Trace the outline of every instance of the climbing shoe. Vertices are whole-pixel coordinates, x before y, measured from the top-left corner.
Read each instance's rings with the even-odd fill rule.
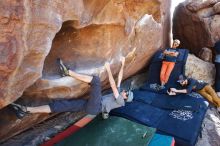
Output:
[[[17,117],[17,118],[21,119],[27,115],[28,114],[30,113],[28,112],[26,106],[18,105],[20,104],[11,103],[10,107],[13,109]]]
[[[63,61],[59,58],[57,58],[57,63],[59,67],[61,75],[62,76],[69,76],[69,70],[68,72],[69,69],[64,65]]]

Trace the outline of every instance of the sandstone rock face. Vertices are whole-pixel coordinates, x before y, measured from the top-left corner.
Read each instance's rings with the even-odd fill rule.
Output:
[[[5,131],[0,132],[0,140],[2,141],[13,135],[23,130],[48,117],[48,115],[32,115],[21,121],[15,120],[15,116],[8,109],[4,107],[22,96],[21,103],[27,105],[41,105],[45,99],[47,101],[52,98],[77,98],[87,93],[89,85],[68,77],[61,78],[58,72],[56,61],[58,57],[62,58],[67,65],[72,69],[80,73],[91,74],[96,74],[101,77],[102,83],[106,88],[107,80],[107,76],[103,66],[105,61],[110,61],[114,76],[118,73],[120,66],[119,60],[120,56],[126,56],[126,64],[124,72],[124,79],[134,74],[144,67],[148,62],[151,56],[159,49],[166,46],[169,42],[170,0],[70,0],[57,1],[51,0],[37,0],[33,1],[23,0],[17,1],[7,0],[5,1],[0,1],[0,28],[1,32],[0,37],[0,109],[4,108],[0,113],[0,129],[7,127],[10,131]],[[9,117],[8,113],[12,114]]]
[[[161,27],[151,16],[146,14],[137,22],[130,34],[126,34],[123,26],[114,25],[110,24],[106,25],[90,26],[78,30],[73,28],[72,24],[67,24],[66,28],[62,28],[60,32],[56,36],[51,51],[45,61],[43,75],[35,84],[26,90],[24,96],[35,97],[62,98],[76,98],[88,91],[88,84],[76,80],[70,77],[61,78],[57,69],[56,58],[61,57],[66,64],[73,70],[80,73],[89,74],[96,74],[102,77],[103,81],[107,79],[106,72],[104,68],[104,62],[107,60],[111,61],[111,66],[115,74],[119,71],[120,65],[119,60],[120,56],[126,56],[125,78],[133,74],[142,68],[157,49],[161,47],[161,42],[157,43],[157,37],[160,37],[162,31]],[[144,38],[151,36],[150,40]],[[145,52],[146,46],[148,51]],[[149,30],[150,26],[152,30]]]
[[[216,41],[220,40],[220,25],[219,4],[220,0],[187,0],[183,3],[182,3],[176,8],[173,21],[173,29],[174,37],[180,39],[182,47],[185,48],[190,49],[194,54],[198,55],[200,49],[204,47],[213,47]]]
[[[215,81],[215,68],[214,64],[207,62],[204,61],[191,54],[189,54],[185,67],[185,73],[187,77],[190,77],[198,80],[202,80],[208,83],[213,85]]]
[[[111,61],[114,69],[114,74],[118,72],[119,68],[119,57],[123,55],[125,56],[134,50],[133,55],[127,56],[127,63],[125,71],[125,78],[135,73],[145,65],[154,52],[166,44],[163,40],[168,40],[168,24],[164,22],[169,22],[169,7],[170,1],[160,0],[95,0],[91,1],[77,0],[63,0],[65,1],[43,0],[27,1],[23,0],[19,1],[6,0],[0,2],[0,23],[1,27],[0,42],[0,49],[1,53],[0,62],[0,108],[5,106],[14,101],[22,95],[24,90],[26,90],[25,96],[37,97],[42,96],[53,98],[61,97],[68,98],[75,98],[84,94],[87,90],[89,86],[75,80],[67,81],[64,79],[59,79],[55,62],[57,57],[61,57],[71,68],[82,73],[97,74],[101,76],[103,81],[106,80],[106,75],[103,70],[103,64],[106,60]]]

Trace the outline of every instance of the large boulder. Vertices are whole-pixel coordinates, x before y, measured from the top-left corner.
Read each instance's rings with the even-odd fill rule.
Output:
[[[214,84],[215,80],[215,73],[216,73],[215,69],[215,65],[209,62],[204,61],[195,56],[196,55],[189,54],[187,60],[185,67],[185,73],[187,77],[193,78],[198,80],[202,80],[212,85]]]
[[[113,0],[95,0],[91,1],[77,0],[54,1],[52,0],[19,1],[8,0],[0,2],[0,23],[1,27],[0,42],[0,49],[1,53],[0,62],[0,108],[4,107],[22,96],[25,89],[28,96],[37,97],[41,96],[52,97],[63,97],[72,98],[80,96],[87,91],[89,86],[75,80],[72,80],[67,83],[65,79],[61,80],[57,72],[55,62],[57,57],[61,57],[71,68],[77,71],[90,74],[95,73],[101,75],[103,81],[106,80],[106,73],[102,70],[103,64],[106,60],[111,61],[114,69],[114,74],[118,72],[119,68],[119,57],[135,50],[126,66],[125,71],[125,78],[137,72],[144,66],[155,51],[164,46],[169,39],[169,19],[170,13],[169,11],[170,1],[160,0],[151,0],[145,1],[127,0],[123,1]]]
[[[61,1],[47,0],[36,0],[32,1],[26,0],[21,0],[17,1],[11,0],[0,1],[0,84],[0,109],[5,108],[0,111],[0,142],[28,128],[36,123],[48,118],[48,114],[39,114],[31,115],[22,120],[16,120],[15,116],[6,106],[20,97],[20,104],[31,105],[40,105],[48,102],[48,99],[55,98],[78,98],[87,93],[89,85],[68,77],[61,78],[57,69],[56,60],[59,56],[72,69],[80,73],[92,74],[96,74],[101,77],[102,83],[106,88],[107,80],[107,76],[103,66],[105,61],[110,61],[114,76],[118,73],[120,65],[119,60],[120,56],[126,56],[126,64],[124,72],[124,78],[131,76],[143,68],[148,63],[150,58],[159,49],[169,45],[170,19],[170,0],[86,0],[65,0]],[[11,129],[6,131],[5,129]]]
[[[186,0],[186,1],[178,5],[178,6],[175,10],[174,16],[173,19],[173,29],[174,37],[180,39],[182,47],[190,49],[194,54],[198,55],[200,49],[204,47],[213,47],[216,41],[220,40],[220,19],[219,10],[220,0]]]

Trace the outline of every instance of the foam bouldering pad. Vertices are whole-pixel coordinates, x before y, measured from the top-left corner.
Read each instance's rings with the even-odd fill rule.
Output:
[[[148,146],[174,146],[175,145],[175,141],[173,137],[165,135],[157,134],[155,134]]]
[[[176,142],[178,146],[194,146],[197,140],[197,138],[201,130],[201,125],[203,121],[208,105],[204,103],[203,105],[202,102],[207,102],[201,96],[199,101],[199,99],[198,98],[197,102],[202,104],[201,105],[197,111],[187,110],[181,110],[175,109],[177,110],[164,109],[153,106],[142,101],[135,101],[128,103],[127,102],[125,106],[112,110],[110,113],[111,115],[116,116],[122,117],[127,119],[144,125],[149,126],[156,128],[158,133],[169,135],[174,137]]]
[[[99,116],[95,118],[95,119],[75,133],[57,144],[55,145],[58,146],[110,146],[135,146],[133,145],[142,146],[147,146],[154,135],[156,130],[157,129],[149,127],[130,121],[123,118],[111,116],[109,119],[105,120],[102,119],[101,116]]]

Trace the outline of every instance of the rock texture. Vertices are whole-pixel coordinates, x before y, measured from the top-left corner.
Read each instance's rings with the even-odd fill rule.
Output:
[[[220,40],[220,14],[219,16],[220,11],[219,10],[220,0],[187,0],[183,3],[182,3],[176,8],[173,21],[173,29],[174,37],[180,39],[182,48],[183,47],[189,49],[194,53],[198,55],[200,49],[204,47],[213,47],[215,42],[219,40]]]
[[[88,87],[84,84],[73,80],[68,83],[63,79],[61,84],[56,82],[60,82],[55,63],[57,57],[61,57],[70,66],[77,71],[84,73],[96,73],[103,77],[102,80],[106,80],[106,76],[102,72],[103,63],[107,60],[112,62],[115,73],[119,70],[119,57],[127,54],[135,49],[134,53],[129,60],[126,66],[125,73],[125,78],[133,74],[139,70],[144,66],[155,51],[164,46],[163,40],[167,39],[169,30],[164,30],[168,25],[164,22],[169,22],[169,1],[157,0],[95,0],[91,1],[77,0],[68,0],[60,1],[48,0],[24,1],[26,0],[16,1],[7,0],[0,2],[0,26],[1,24],[0,47],[1,54],[0,61],[0,108],[5,106],[14,101],[22,95],[24,90],[27,90],[26,95],[39,97],[44,96],[51,98],[62,97],[72,98],[77,97],[83,94],[82,90],[86,92]],[[30,85],[34,85],[28,89],[27,89]]]
[[[217,109],[211,108],[213,109],[208,109],[207,114],[206,112],[205,118],[202,125],[202,131],[201,136],[203,137],[199,137],[196,146],[219,146],[220,144],[220,118],[219,113],[215,110]]]
[[[82,96],[87,93],[89,87],[88,85],[68,77],[61,78],[57,70],[56,59],[58,57],[62,58],[67,65],[72,69],[81,73],[96,74],[100,75],[103,84],[106,88],[107,78],[106,73],[103,68],[103,65],[106,60],[110,62],[114,75],[118,73],[120,65],[119,60],[120,56],[126,56],[126,64],[124,77],[126,78],[134,74],[143,68],[148,62],[151,56],[159,49],[166,46],[169,42],[169,20],[170,14],[169,10],[170,4],[170,0],[74,0],[65,0],[61,1],[55,0],[36,0],[32,1],[26,0],[15,1],[11,0],[0,1],[0,28],[1,32],[0,37],[0,110],[0,129],[7,127],[9,131],[0,131],[0,140],[2,141],[13,135],[23,130],[48,117],[48,115],[37,115],[30,116],[21,121],[16,120],[15,117],[6,106],[19,98],[21,103],[27,105],[40,105],[48,102],[48,99],[55,98],[77,98]]]
[[[204,61],[195,56],[196,55],[189,54],[189,56],[188,56],[185,68],[185,73],[187,77],[191,77],[198,80],[202,80],[208,83],[213,85],[215,81],[215,65],[211,63],[207,62]]]
[[[201,49],[198,55],[199,58],[207,62],[212,62],[213,56],[212,58],[213,54],[212,56],[212,50],[209,48],[204,47],[204,48]]]
[[[63,131],[68,127],[73,125],[73,123],[77,121],[84,116],[85,116],[85,113],[81,112],[72,113],[66,112],[68,113],[63,113],[56,116],[42,123],[36,125],[32,128],[22,133],[3,143],[1,143],[1,146],[15,146],[13,145],[20,146],[38,146],[53,137],[57,134]]]

